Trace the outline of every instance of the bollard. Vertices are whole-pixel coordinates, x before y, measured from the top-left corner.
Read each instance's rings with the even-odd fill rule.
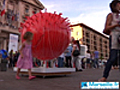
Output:
[[[1,59],[0,67],[0,71],[7,71],[7,65],[8,61],[5,59]]]

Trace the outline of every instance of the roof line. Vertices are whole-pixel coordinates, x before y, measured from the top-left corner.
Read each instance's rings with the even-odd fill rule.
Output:
[[[101,33],[98,31],[94,29],[89,26],[85,25],[87,24],[81,23],[76,23],[78,24],[74,24],[69,27],[78,26],[84,26],[88,28],[101,35],[105,37],[106,38],[110,38],[108,36],[102,33]]]
[[[37,0],[35,0],[40,6],[41,4],[41,7],[35,5],[25,0],[20,0],[22,1],[30,4],[38,8],[43,10],[45,8],[41,2]],[[39,2],[40,3],[38,3],[38,2]]]

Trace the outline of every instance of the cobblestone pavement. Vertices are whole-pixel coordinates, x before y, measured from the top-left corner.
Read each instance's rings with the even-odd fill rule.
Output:
[[[15,77],[15,73],[10,69],[6,72],[0,72],[0,90],[82,90],[78,87],[80,87],[80,82],[85,81],[96,81],[100,78],[101,78],[103,70],[104,69],[87,69],[82,72],[77,72],[70,74],[72,75],[62,76],[52,76],[44,78],[43,78],[40,76],[39,76],[35,79],[31,81],[29,81],[27,76],[22,76],[20,80],[16,80]],[[110,75],[108,79],[108,81],[120,81],[120,74],[119,70],[112,70],[110,73]]]

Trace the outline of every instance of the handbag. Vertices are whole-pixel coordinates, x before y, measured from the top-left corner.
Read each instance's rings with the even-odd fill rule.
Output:
[[[74,50],[73,55],[75,57],[80,55],[80,51],[78,50]]]

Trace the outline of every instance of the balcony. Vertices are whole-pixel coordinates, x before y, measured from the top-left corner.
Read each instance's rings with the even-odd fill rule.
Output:
[[[6,34],[0,33],[0,39],[4,38],[4,39],[8,37]]]
[[[19,34],[18,28],[13,26],[9,26],[4,24],[0,24],[0,30],[10,33],[14,33]]]

